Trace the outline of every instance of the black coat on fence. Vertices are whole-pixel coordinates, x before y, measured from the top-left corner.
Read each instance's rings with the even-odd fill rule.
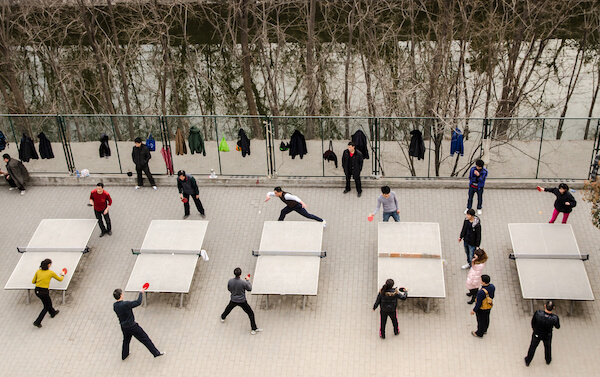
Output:
[[[44,133],[45,132],[41,132],[38,136],[39,142],[39,153],[42,159],[50,159],[54,158],[54,156],[51,144],[49,140]]]
[[[245,155],[250,155],[250,141],[245,132],[243,129],[240,129],[238,133],[238,137],[239,139],[237,143],[241,150],[242,156],[243,157],[247,156]]]
[[[110,147],[108,141],[109,141],[109,137],[104,132],[102,135],[101,133],[100,141],[99,154],[101,158],[104,157],[109,157],[111,156],[111,152]]]
[[[19,155],[19,159],[24,162],[28,162],[32,159],[39,159],[39,157],[32,139],[24,133],[23,134],[20,146]]]
[[[304,154],[307,154],[307,148],[305,139],[304,135],[297,130],[295,130],[291,137],[289,151],[289,155],[294,159],[296,155],[299,155],[302,160]]]
[[[425,150],[425,146],[422,135],[421,131],[418,130],[414,130],[410,132],[412,136],[409,148],[409,156],[417,157],[419,160],[424,159]]]
[[[367,140],[366,136],[362,130],[357,130],[352,136],[352,140],[355,144],[356,149],[357,149],[361,152],[364,159],[369,159],[368,148]]]

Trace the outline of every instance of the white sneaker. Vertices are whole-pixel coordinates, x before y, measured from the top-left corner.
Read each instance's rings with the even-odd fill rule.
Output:
[[[256,333],[261,332],[264,330],[260,328],[255,329],[257,330],[252,330],[251,333],[252,335],[256,335]]]
[[[460,269],[465,270],[470,268],[470,265],[468,264],[466,264],[460,267],[462,268]]]
[[[225,321],[225,319],[221,318],[220,319],[221,323],[224,323]]]
[[[140,189],[140,186],[135,186],[134,190],[136,190]]]
[[[464,214],[466,215],[468,211],[468,207],[466,210],[465,208]]]
[[[24,195],[25,194],[25,190],[22,190],[20,193],[20,195]]]
[[[157,190],[157,186],[153,186],[151,187],[155,190]]]
[[[482,214],[482,210],[480,209],[478,209],[477,212],[478,215],[481,215]]]
[[[327,227],[327,223],[326,220],[323,220],[322,225],[323,223],[323,228],[326,228]]]
[[[15,189],[14,187],[9,187],[9,191],[11,191]]]

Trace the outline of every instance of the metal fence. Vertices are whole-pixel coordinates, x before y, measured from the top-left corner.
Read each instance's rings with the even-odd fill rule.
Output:
[[[95,174],[119,174],[135,171],[131,153],[135,137],[141,137],[144,141],[152,136],[157,142],[149,164],[154,174],[168,174],[181,169],[194,174],[210,174],[213,170],[217,175],[238,176],[338,177],[344,176],[341,159],[348,142],[362,133],[366,141],[363,175],[381,177],[448,178],[465,176],[476,159],[484,159],[489,171],[489,178],[547,179],[588,179],[591,162],[600,151],[599,134],[600,118],[421,118],[207,116],[107,115],[0,115],[0,129],[9,144],[3,152],[21,158],[21,145],[30,137],[37,148],[42,132],[51,143],[54,159],[31,159],[24,163],[31,172],[63,173],[74,174],[84,168]],[[288,145],[296,131],[301,134],[306,146],[306,154],[291,155]],[[242,131],[250,141],[250,154],[235,150]],[[203,146],[195,151],[190,150],[189,137],[193,134],[201,136]],[[109,156],[100,157],[100,138],[108,138]],[[331,149],[337,157],[337,164],[323,159],[323,154]],[[410,144],[425,146],[419,154]],[[416,134],[422,135],[422,145],[418,140]]]

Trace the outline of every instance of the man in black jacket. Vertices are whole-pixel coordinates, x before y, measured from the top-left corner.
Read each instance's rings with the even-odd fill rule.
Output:
[[[463,225],[458,242],[464,239],[464,247],[467,258],[467,263],[460,268],[464,269],[462,270],[470,268],[475,249],[479,247],[481,242],[481,225],[480,220],[475,214],[475,209],[468,209]]]
[[[134,141],[135,144],[132,151],[132,159],[136,166],[137,178],[137,185],[135,188],[136,190],[140,188],[143,184],[142,171],[145,173],[153,189],[156,190],[157,188],[153,177],[149,169],[148,163],[151,158],[150,152],[146,145],[142,144],[142,140],[140,137],[136,137]]]
[[[357,150],[354,142],[349,142],[346,150],[344,150],[342,158],[342,164],[346,178],[346,185],[345,189],[343,193],[345,194],[350,191],[350,180],[353,176],[355,183],[358,197],[361,197],[362,193],[362,189],[361,184],[360,175],[363,165],[363,156],[361,152]]]
[[[29,181],[30,177],[28,172],[23,163],[20,161],[11,157],[9,154],[4,154],[3,159],[6,164],[6,172],[0,170],[0,174],[4,175],[6,180],[10,186],[9,190],[13,190],[15,188],[19,188],[21,196],[25,194],[25,184]]]
[[[114,289],[113,296],[117,301],[113,304],[113,308],[118,317],[123,334],[122,360],[125,360],[129,354],[129,345],[133,336],[139,341],[156,357],[164,355],[164,352],[161,352],[157,349],[148,336],[135,320],[132,309],[138,306],[142,303],[142,299],[143,289],[139,294],[137,301],[123,301],[123,293],[121,289]]]
[[[544,306],[544,311],[540,310],[536,311],[532,318],[531,324],[533,330],[532,337],[528,353],[524,360],[526,365],[529,366],[534,356],[537,347],[542,340],[544,344],[546,365],[551,363],[551,348],[552,332],[554,327],[559,329],[560,327],[559,317],[551,312],[554,308],[553,301],[547,301]]]
[[[196,181],[191,175],[187,174],[184,170],[179,170],[178,175],[177,184],[180,197],[184,204],[184,219],[190,215],[190,206],[189,201],[190,195],[195,203],[197,209],[201,215],[202,218],[205,218],[205,212],[202,204],[199,198],[199,189]]]

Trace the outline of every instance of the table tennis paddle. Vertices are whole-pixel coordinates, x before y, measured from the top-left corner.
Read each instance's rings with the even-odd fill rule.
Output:
[[[543,189],[539,186],[537,186],[537,190],[541,192],[542,190]]]
[[[368,221],[371,222],[374,220],[374,216],[368,216]]]
[[[184,203],[187,203],[188,201],[188,199],[187,198],[183,198],[180,200]]]
[[[62,269],[62,274],[65,275],[67,274],[67,269],[65,268]]]
[[[145,283],[142,288],[144,289],[142,290],[147,290],[149,287],[149,283]]]

